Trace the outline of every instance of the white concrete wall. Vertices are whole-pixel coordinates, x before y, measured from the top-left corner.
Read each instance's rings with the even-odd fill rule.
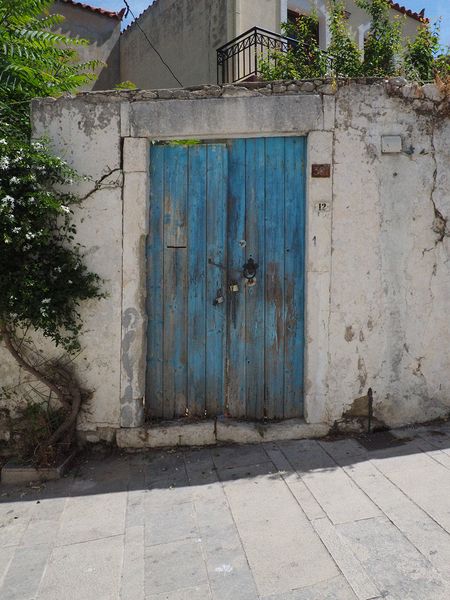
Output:
[[[120,43],[120,76],[122,81],[132,81],[139,88],[148,89],[160,87],[175,87],[179,85],[149,44],[143,32],[145,33],[184,86],[196,85],[216,82],[216,49],[234,37],[234,30],[229,30],[231,23],[228,22],[227,0],[160,0],[149,7],[138,19],[139,28],[135,22],[122,33]]]
[[[74,99],[44,100],[33,105],[34,134],[50,136],[56,150],[81,172],[97,180],[112,171],[103,183],[108,185],[91,196],[77,214],[80,241],[86,245],[88,266],[104,277],[108,298],[84,306],[85,332],[82,337],[83,353],[77,360],[78,375],[95,393],[79,427],[105,437],[105,428],[132,427],[142,424],[145,383],[145,356],[146,336],[145,291],[146,269],[144,247],[148,217],[147,140],[190,138],[217,139],[266,135],[308,135],[308,184],[305,419],[310,425],[333,425],[373,388],[376,419],[391,426],[427,421],[450,413],[450,329],[447,306],[450,295],[450,245],[447,219],[450,214],[450,133],[449,106],[434,86],[418,87],[400,80],[388,82],[352,83],[336,90],[328,83],[276,84],[250,89],[235,86],[209,87],[191,93],[185,90],[81,95]],[[20,373],[1,351],[0,383],[13,385]],[[331,163],[331,178],[311,178],[311,165]],[[402,143],[395,153],[382,153],[383,136],[395,136]],[[84,183],[79,193],[89,190],[92,183]]]
[[[56,13],[63,16],[65,20],[54,30],[75,39],[83,38],[89,41],[89,45],[76,47],[80,62],[95,60],[102,61],[96,70],[97,78],[82,88],[86,90],[109,89],[114,89],[115,85],[120,83],[120,56],[119,49],[121,20],[115,18],[96,13],[83,7],[56,1],[50,9],[52,13]]]

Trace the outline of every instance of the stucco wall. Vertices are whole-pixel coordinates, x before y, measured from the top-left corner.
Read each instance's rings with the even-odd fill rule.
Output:
[[[346,83],[335,90],[329,82],[276,83],[246,88],[241,86],[209,87],[194,91],[184,90],[82,94],[77,97],[36,102],[33,107],[34,134],[50,136],[56,150],[80,171],[93,177],[79,189],[83,195],[102,177],[108,176],[78,212],[79,238],[86,247],[88,265],[104,277],[108,298],[84,306],[85,332],[82,337],[83,353],[77,360],[78,373],[95,393],[80,423],[81,429],[105,431],[104,427],[134,427],[142,424],[145,383],[146,316],[145,311],[145,237],[148,230],[148,141],[154,139],[194,138],[213,139],[275,135],[308,135],[306,342],[305,363],[305,422],[328,427],[354,412],[360,398],[366,398],[369,386],[374,392],[375,418],[390,426],[430,420],[450,413],[450,329],[447,306],[450,295],[450,242],[447,220],[450,210],[450,133],[449,104],[434,85],[421,87],[396,80]],[[0,368],[1,385],[13,385],[19,375],[2,350]],[[311,165],[331,164],[331,178],[311,178]]]
[[[282,18],[280,0],[236,0],[236,36],[256,26],[267,29],[271,31],[279,32],[281,22],[286,19]]]
[[[381,420],[393,425],[436,418],[448,413],[450,392],[445,366],[450,358],[448,347],[443,348],[439,340],[448,338],[450,331],[445,309],[450,293],[450,273],[448,263],[450,245],[446,225],[439,216],[446,218],[450,211],[448,170],[449,158],[449,119],[435,119],[428,111],[418,112],[420,101],[405,104],[404,99],[387,97],[382,86],[341,89],[337,103],[334,139],[333,219],[332,240],[333,247],[330,304],[329,397],[338,399],[361,396],[368,385],[376,390],[377,413]],[[381,135],[396,134],[402,136],[403,150],[400,154],[381,154]],[[341,410],[338,402],[333,408],[334,416]]]
[[[103,288],[107,295],[105,300],[87,302],[83,307],[84,332],[81,337],[82,352],[75,362],[76,370],[83,384],[94,393],[92,400],[86,404],[79,422],[79,429],[115,428],[119,426],[120,412],[120,355],[122,338],[121,325],[122,279],[122,195],[123,175],[121,166],[120,103],[109,100],[105,103],[87,103],[78,99],[67,99],[63,102],[35,104],[33,109],[34,137],[49,136],[55,153],[74,165],[80,174],[87,176],[90,180],[79,184],[77,191],[82,197],[96,188],[97,182],[101,181],[101,189],[90,195],[75,215],[79,239],[85,247],[86,265],[104,279]],[[8,354],[1,350],[0,377],[1,385],[9,389],[17,383],[21,376],[24,381],[30,378],[16,370]],[[45,342],[43,347],[46,356],[61,355]],[[10,408],[12,403],[0,394],[0,407]]]
[[[65,21],[55,30],[74,38],[85,38],[91,43],[87,46],[78,46],[77,50],[81,62],[92,60],[98,60],[105,64],[98,67],[97,72],[97,79],[85,87],[86,90],[95,89],[100,89],[104,90],[113,89],[116,84],[120,82],[120,54],[119,50],[120,34],[120,20],[96,13],[90,10],[61,2],[56,2],[50,11],[64,16]]]
[[[138,19],[140,28],[144,31],[167,63],[184,86],[216,82],[216,49],[230,39],[227,6],[228,2],[224,0],[160,0],[149,7]],[[152,49],[139,27],[134,23],[122,33],[120,47],[121,81],[130,80],[141,88],[170,87],[179,85]]]
[[[330,35],[327,25],[329,10],[328,2],[324,0],[272,0],[272,2],[277,3],[281,2],[281,9],[282,21],[287,20],[287,9],[296,10],[304,14],[309,14],[312,8],[315,11],[319,20],[319,27],[320,43],[322,47],[326,48],[330,42]],[[345,8],[349,15],[347,25],[351,33],[361,49],[364,47],[364,37],[370,26],[370,19],[367,12],[357,6],[355,0],[344,0]],[[392,8],[390,11],[391,20],[400,22],[402,27],[403,40],[416,37],[418,27],[422,25],[415,19],[403,14]]]

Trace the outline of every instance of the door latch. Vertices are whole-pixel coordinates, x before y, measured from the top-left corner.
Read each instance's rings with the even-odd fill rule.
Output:
[[[217,306],[218,305],[222,304],[224,302],[224,298],[222,293],[222,289],[219,289],[217,292],[216,297],[214,300],[213,305]]]
[[[233,293],[238,293],[239,291],[239,286],[237,282],[236,281],[232,281],[229,285],[229,291]]]

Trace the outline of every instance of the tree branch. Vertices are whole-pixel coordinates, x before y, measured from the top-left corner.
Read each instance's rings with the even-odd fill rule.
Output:
[[[72,406],[66,399],[63,392],[55,383],[50,380],[25,359],[15,346],[14,341],[14,336],[8,329],[4,323],[0,323],[0,333],[7,349],[20,366],[26,371],[35,377],[39,381],[48,387],[56,396],[61,403],[67,410],[71,410]]]

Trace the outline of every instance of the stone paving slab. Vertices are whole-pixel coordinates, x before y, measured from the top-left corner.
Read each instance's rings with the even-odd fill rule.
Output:
[[[120,575],[123,562],[123,548],[124,544],[123,535],[116,536],[54,548],[51,554],[35,600],[79,600],[83,599],[110,600],[117,596],[120,582]]]
[[[448,600],[450,596],[450,425],[444,424],[396,431],[374,437],[273,442],[261,444],[183,450],[147,451],[135,455],[111,450],[82,455],[69,476],[61,480],[27,487],[0,486],[0,600],[378,600]]]
[[[340,575],[327,581],[318,583],[312,586],[288,592],[284,594],[279,594],[264,598],[261,600],[356,600],[357,598],[346,581],[344,577]]]
[[[382,597],[393,597],[399,600],[422,600],[426,598],[432,600],[448,600],[450,596],[450,582],[446,580],[433,568],[429,562],[386,517],[380,517],[338,525],[337,530],[343,539],[347,541],[350,549],[359,559],[364,569],[369,572],[376,585],[380,589]]]

